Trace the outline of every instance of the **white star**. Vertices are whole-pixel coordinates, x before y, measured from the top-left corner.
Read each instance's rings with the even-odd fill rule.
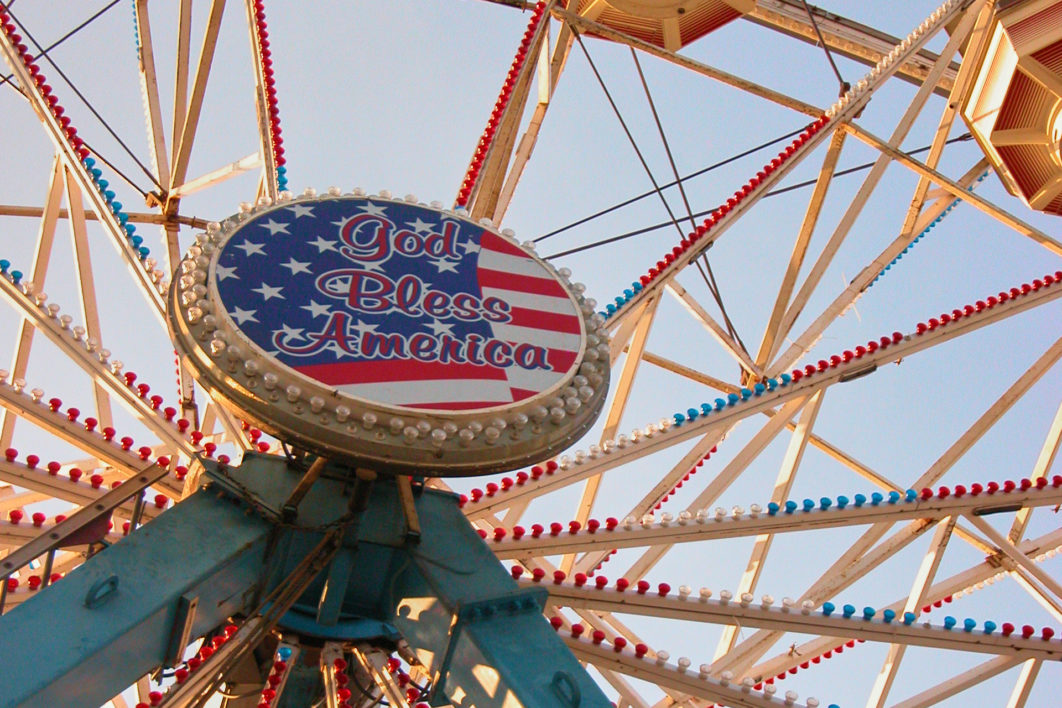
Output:
[[[332,341],[324,348],[335,353],[337,358],[338,359],[349,355],[349,352],[345,351],[336,341]]]
[[[349,328],[355,330],[360,334],[358,335],[363,335],[367,333],[376,333],[377,325],[365,323],[359,319],[356,325]]]
[[[335,251],[335,242],[325,239],[319,235],[314,241],[309,242],[309,244],[314,246],[318,249],[319,253],[323,253],[325,251]]]
[[[361,213],[370,214],[376,216],[385,216],[385,207],[381,205],[376,205],[368,201],[364,206],[360,207]]]
[[[319,304],[312,300],[311,300],[309,305],[301,306],[303,310],[304,308],[311,312],[313,317],[315,318],[319,316],[327,316],[331,313],[328,305]]]
[[[282,224],[271,219],[260,226],[270,231],[270,235],[274,236],[278,233],[290,234],[287,230],[288,224]]]
[[[452,332],[453,324],[445,324],[438,320],[434,320],[428,326],[436,336],[443,334],[453,334]]]
[[[308,267],[309,262],[298,262],[293,258],[289,258],[289,262],[281,265],[281,267],[288,268],[293,275],[303,272],[310,274],[312,273]]]
[[[457,264],[453,262],[440,258],[441,259],[428,261],[437,268],[439,273],[446,272],[457,272]]]
[[[282,332],[284,336],[284,341],[293,340],[305,339],[302,333],[304,329],[298,328],[293,328],[283,323],[280,330],[275,330],[274,334]]]
[[[236,306],[233,311],[228,313],[238,324],[242,325],[249,321],[252,322],[258,322],[255,316],[257,310],[245,310]]]
[[[223,281],[229,278],[239,279],[239,277],[235,275],[236,267],[227,267],[217,264],[215,267],[215,272],[218,281]]]
[[[313,217],[313,208],[305,205],[294,205],[291,207],[291,211],[294,212],[296,218],[307,216]]]
[[[260,287],[251,290],[262,295],[264,300],[267,301],[275,297],[281,299],[286,299],[280,294],[283,288],[279,287],[269,286],[263,282]]]
[[[423,231],[430,232],[432,224],[422,221],[419,217],[413,222],[407,222],[407,226],[411,227],[415,233],[419,233]]]
[[[234,247],[245,251],[245,255],[248,256],[256,254],[263,255],[267,255],[263,249],[263,245],[250,242],[251,241],[246,241],[242,244],[237,245]]]
[[[462,249],[463,248],[466,254],[473,253],[478,253],[481,249],[480,245],[470,240],[462,244]]]
[[[373,261],[357,261],[359,266],[364,270],[369,271],[375,271],[377,272],[382,271],[383,267],[382,263]]]

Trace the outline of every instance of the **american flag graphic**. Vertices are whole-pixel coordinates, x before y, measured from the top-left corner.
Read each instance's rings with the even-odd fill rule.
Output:
[[[468,221],[410,203],[350,197],[301,202],[260,214],[242,224],[222,247],[213,273],[222,304],[237,327],[262,350],[290,368],[342,392],[376,402],[422,409],[469,410],[515,403],[545,391],[573,371],[583,342],[582,321],[573,299],[547,269],[512,242]]]

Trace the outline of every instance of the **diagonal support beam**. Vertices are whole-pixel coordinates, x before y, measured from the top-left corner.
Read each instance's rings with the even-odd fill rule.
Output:
[[[955,525],[955,516],[948,516],[940,521],[917,573],[910,593],[903,609],[904,613],[917,611],[925,603],[926,593],[936,574]],[[867,702],[868,708],[881,708],[887,698],[906,650],[906,646],[901,644],[891,644],[881,670],[876,678]]]
[[[943,327],[920,334],[904,336],[887,347],[824,370],[807,379],[748,398],[745,402],[684,424],[679,427],[665,426],[667,429],[617,447],[608,454],[585,460],[580,464],[562,466],[558,473],[511,488],[506,492],[466,505],[466,515],[472,518],[580,481],[603,471],[712,431],[726,431],[740,419],[774,408],[791,400],[811,395],[821,388],[871,373],[881,364],[898,360],[1026,310],[1051,301],[1062,295],[1062,284],[1031,290],[1024,295],[968,315]],[[1059,339],[1025,376],[1035,381],[1062,355],[1062,339]],[[996,415],[997,407],[992,407],[985,416]]]
[[[139,72],[142,96],[146,112],[148,137],[153,163],[159,183],[165,185],[169,184],[169,161],[166,145],[152,35],[147,4],[149,0],[135,0],[135,19],[137,27]]]
[[[187,100],[187,112],[182,115],[175,109],[173,170],[170,178],[169,191],[185,181],[191,153],[200,117],[208,79],[213,59],[226,0],[212,0],[204,31],[204,35],[191,93]],[[182,37],[185,37],[184,18],[186,4],[190,13],[190,0],[186,3],[182,1]],[[178,80],[177,93],[182,94],[182,86]],[[187,55],[182,66],[187,66]],[[184,50],[188,50],[187,41],[185,41]]]
[[[985,681],[1021,663],[1021,658],[1010,656],[1001,656],[956,675],[937,685],[899,703],[894,704],[893,708],[927,708]]]
[[[45,282],[55,237],[56,227],[64,189],[64,169],[60,156],[56,155],[53,166],[38,233],[30,278],[39,287]],[[26,373],[35,330],[28,320],[20,319],[18,332],[15,338],[16,347],[10,370],[13,377],[22,378]],[[0,447],[6,449],[11,444],[16,418],[5,410],[0,418]]]
[[[666,286],[667,292],[671,295],[689,312],[692,317],[702,324],[732,358],[755,380],[762,378],[763,372],[752,360],[747,351],[737,343],[725,329],[715,321],[698,301],[676,281],[672,280]]]
[[[819,390],[808,402],[801,412],[800,417],[795,425],[795,432],[791,438],[771,495],[771,502],[781,505],[788,499],[801,461],[826,391]],[[753,591],[757,584],[773,540],[773,534],[765,533],[756,536],[752,552],[736,591],[738,595]],[[717,659],[729,652],[737,638],[737,626],[729,626],[724,629],[716,650],[715,658]]]
[[[1062,442],[1062,403],[1060,403],[1032,472],[1028,477],[1033,481],[1046,477],[1054,462]],[[1011,543],[1018,543],[1023,537],[1031,515],[1030,510],[1022,509],[1017,512],[1013,523],[1007,537]]]
[[[602,443],[615,437],[627,406],[634,381],[657,312],[659,300],[653,298],[646,303],[646,314],[638,320],[630,345],[628,353],[615,386],[612,400],[601,435]],[[585,524],[591,513],[601,482],[601,474],[588,478],[577,508],[575,519],[581,524]],[[574,557],[570,555],[562,559],[561,569],[568,573],[574,562]]]
[[[814,187],[785,272],[756,357],[756,363],[762,370],[777,349],[776,342],[781,333],[782,321],[789,303],[813,233],[816,226],[847,134],[843,131],[836,131],[832,137]]]
[[[945,499],[934,497],[924,500],[915,495],[913,501],[883,501],[877,504],[869,502],[857,507],[850,504],[843,509],[814,507],[806,511],[799,508],[791,512],[748,512],[738,517],[712,514],[707,507],[693,507],[697,513],[688,518],[655,521],[651,523],[623,522],[612,530],[584,531],[554,535],[525,536],[518,540],[508,538],[489,544],[499,559],[536,558],[582,550],[605,548],[657,548],[671,544],[754,537],[758,535],[810,531],[874,524],[889,526],[899,522],[920,520],[932,523],[951,515],[990,514],[1008,508],[1054,506],[1062,502],[1062,489],[1048,486],[1043,489],[1016,490],[1009,493],[951,496]],[[819,599],[818,595],[809,591],[803,597]],[[825,577],[836,579],[839,573],[827,573]]]

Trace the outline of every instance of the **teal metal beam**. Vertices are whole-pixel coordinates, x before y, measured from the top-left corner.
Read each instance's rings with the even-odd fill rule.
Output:
[[[410,537],[397,484],[384,475],[371,488],[367,509],[350,510],[355,470],[331,464],[299,503],[294,518],[281,512],[303,474],[282,457],[247,454],[238,469],[205,462],[209,485],[91,559],[63,579],[0,618],[0,708],[26,708],[43,705],[99,705],[177,654],[175,637],[201,637],[233,617],[249,613],[305,559],[331,530],[342,529],[341,545],[330,565],[315,576],[276,627],[285,634],[393,650],[403,637],[435,677],[434,704],[504,705],[508,699],[525,708],[606,708],[610,703],[542,616],[546,593],[543,588],[521,589],[465,519],[453,494],[420,488],[412,500],[423,534]],[[305,676],[288,687],[284,705],[309,705],[319,699],[317,683]]]
[[[248,515],[229,499],[199,491],[119,543],[99,553],[53,585],[0,618],[0,707],[9,708],[51,705],[100,705],[165,661],[181,596],[199,598],[190,636],[199,637],[247,607],[262,568],[263,550],[272,526],[257,516]]]

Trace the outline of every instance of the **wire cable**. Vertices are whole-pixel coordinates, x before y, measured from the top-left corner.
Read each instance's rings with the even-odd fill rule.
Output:
[[[696,229],[697,224],[692,212],[692,208],[678,172],[674,158],[646,79],[636,52],[632,46],[630,52],[649,106],[666,154],[692,229]],[[706,254],[703,254],[704,268],[698,267],[706,284],[722,315],[728,334],[743,348],[745,348],[727,312],[717,283]]]
[[[829,63],[839,83],[839,95],[843,95],[851,86],[842,77],[817,23],[811,8],[808,4],[806,0],[801,0],[806,11],[813,28],[825,53]]]
[[[120,2],[122,0],[112,0],[109,4],[69,31],[42,51],[40,55],[44,55],[52,50],[80,31]],[[11,83],[15,74],[9,74],[0,78],[0,86],[6,83]],[[13,0],[7,4],[8,9],[14,4]]]
[[[647,163],[620,112],[587,50],[581,36],[574,27],[570,27],[599,84],[603,91],[628,139],[639,159],[654,188],[670,218],[669,224],[673,224],[681,236],[682,230],[671,208],[663,194]]]
[[[38,50],[38,60],[42,55],[78,97],[106,130],[151,181],[161,190],[162,186],[150,171],[139,159],[108,123],[57,64],[45,51],[42,46],[25,26],[8,10],[12,18],[18,23],[26,37]],[[127,176],[119,172],[119,175],[143,196],[147,195],[146,191],[139,187]]]
[[[630,47],[630,52],[636,68],[639,78],[660,137],[674,177],[687,213],[689,217],[692,228],[696,229],[696,223],[692,214],[692,209],[681,180],[679,176],[676,164],[654,102],[635,49]]]
[[[606,245],[671,226],[673,222],[662,222],[637,229],[549,255],[542,257],[548,260],[577,253]],[[774,190],[763,195],[764,199],[814,185],[818,180],[812,179],[792,185]],[[844,176],[871,168],[874,163],[873,161],[835,172],[834,177]],[[960,136],[948,140],[945,144],[971,140],[971,136],[968,132]],[[924,147],[903,153],[908,156],[914,156],[928,151],[931,146]],[[709,209],[694,213],[694,217],[708,216],[719,207]]]
[[[772,146],[785,141],[802,132],[807,127],[805,126],[712,164],[686,175],[678,181],[672,181],[661,186],[662,189],[667,189],[676,185],[707,173]],[[606,208],[533,239],[536,244],[553,236],[583,224],[654,195],[656,191],[650,190]]]

